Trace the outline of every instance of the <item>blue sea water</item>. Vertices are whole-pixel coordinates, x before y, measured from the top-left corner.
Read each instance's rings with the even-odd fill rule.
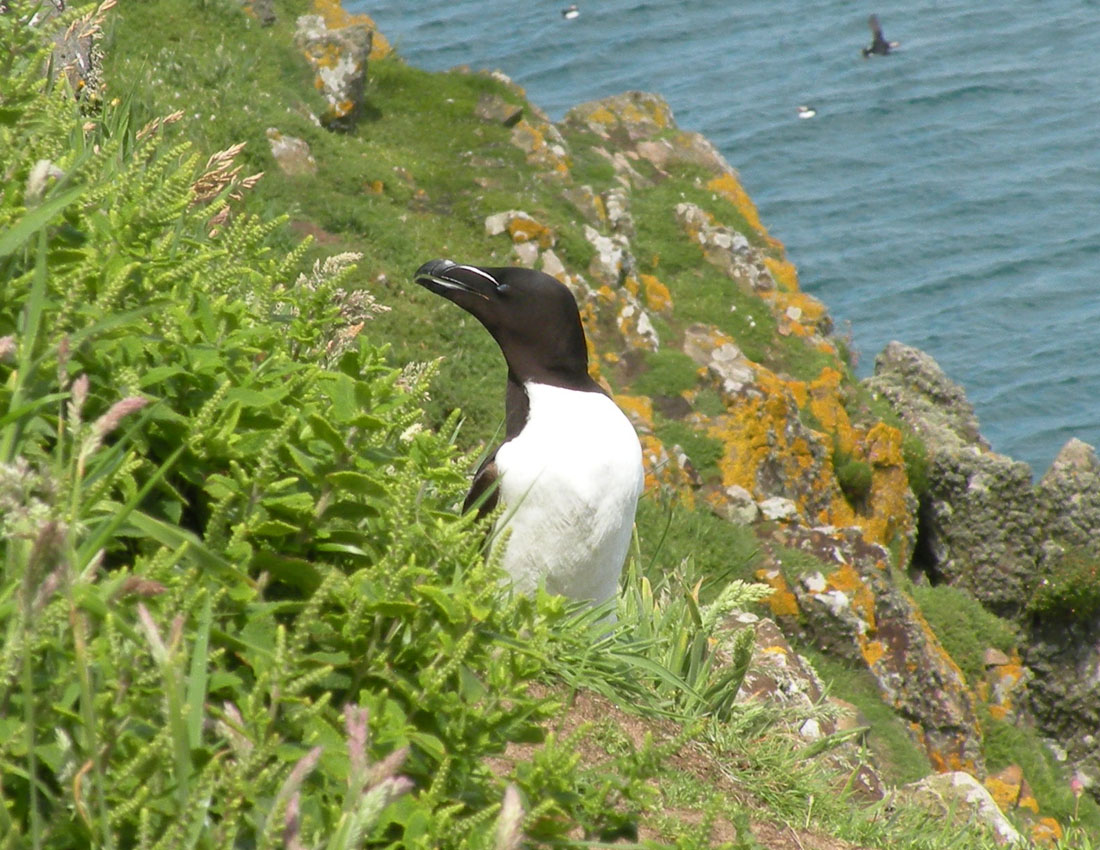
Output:
[[[824,300],[838,323],[849,323],[863,374],[870,372],[875,354],[893,338],[925,350],[967,391],[993,448],[1029,463],[1038,476],[1072,435],[1100,446],[1100,2],[1094,0],[995,0],[987,3],[935,0],[866,4],[832,0],[579,0],[580,17],[563,20],[560,0],[349,0],[349,8],[369,13],[409,63],[433,70],[459,65],[503,70],[556,120],[575,104],[630,89],[657,91],[668,100],[681,127],[704,132],[739,171],[770,232],[785,243],[805,290]],[[871,40],[865,19],[874,10],[890,40],[901,40],[900,50],[887,57],[862,58],[859,49]],[[816,118],[798,119],[799,104],[816,107]]]

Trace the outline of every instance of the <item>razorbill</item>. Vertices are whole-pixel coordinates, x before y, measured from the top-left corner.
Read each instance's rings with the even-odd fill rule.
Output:
[[[561,15],[567,20],[572,20],[577,18],[580,14],[579,8],[576,4],[572,4],[561,11]]]
[[[631,537],[637,502],[644,485],[641,445],[630,421],[589,374],[586,341],[575,300],[569,290],[553,277],[533,269],[508,267],[486,268],[439,259],[424,264],[415,272],[414,281],[472,314],[497,341],[508,366],[504,442],[479,465],[463,509],[477,508],[482,514],[503,503],[494,538],[509,530],[502,562],[517,589],[529,594],[543,581],[548,592],[600,603],[614,596]]]
[[[816,109],[808,105],[800,105],[797,109],[797,114],[800,119],[809,119],[815,117],[817,113]]]
[[[900,42],[894,41],[889,42],[885,40],[880,22],[875,14],[870,14],[868,21],[868,25],[872,33],[873,38],[871,45],[862,49],[862,54],[864,58],[874,55],[879,55],[884,56],[889,54],[891,50],[900,46]]]

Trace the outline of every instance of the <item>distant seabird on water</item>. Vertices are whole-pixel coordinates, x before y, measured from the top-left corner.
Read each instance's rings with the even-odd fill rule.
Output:
[[[561,11],[561,15],[567,20],[576,19],[580,14],[578,6],[576,4],[572,4]]]
[[[800,119],[809,119],[815,117],[817,113],[816,109],[808,105],[800,105],[797,109],[797,114]]]
[[[496,542],[508,530],[502,562],[518,592],[531,593],[543,582],[548,592],[600,603],[615,596],[631,538],[637,502],[645,485],[640,442],[629,419],[588,373],[587,345],[576,302],[568,288],[551,276],[530,268],[473,266],[439,259],[427,262],[414,273],[415,282],[472,314],[489,332],[502,350],[508,368],[505,404],[505,440],[479,466],[463,508],[483,514],[504,505],[494,529]]]
[[[868,24],[873,36],[872,42],[869,46],[862,49],[862,54],[865,59],[873,55],[885,56],[889,54],[891,50],[900,46],[900,42],[896,41],[886,41],[883,35],[882,28],[876,14],[871,14],[868,20]]]

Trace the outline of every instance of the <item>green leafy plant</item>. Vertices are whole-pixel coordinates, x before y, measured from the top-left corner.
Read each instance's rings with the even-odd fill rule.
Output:
[[[563,836],[576,821],[598,832],[606,792],[574,770],[554,777],[548,805],[545,773],[518,777],[510,795],[482,761],[514,740],[537,741],[555,701],[527,693],[544,668],[530,654],[514,650],[517,633],[551,647],[557,600],[540,606],[499,592],[500,568],[482,558],[482,532],[452,512],[465,486],[465,462],[453,448],[454,419],[437,432],[424,427],[420,407],[433,368],[422,363],[395,370],[362,332],[381,308],[368,293],[343,288],[355,258],[345,254],[303,267],[304,246],[280,255],[269,243],[282,221],[246,215],[237,201],[255,183],[235,165],[236,146],[204,160],[186,143],[166,144],[163,129],[179,114],[137,128],[125,102],[86,117],[63,86],[52,88],[39,76],[50,55],[49,30],[26,29],[34,36],[0,85],[4,105],[0,251],[0,554],[0,703],[7,707],[0,721],[0,847],[353,846],[402,842],[407,846],[485,846],[526,833]],[[28,6],[12,3],[12,20],[32,13]],[[615,817],[638,811],[633,801]]]

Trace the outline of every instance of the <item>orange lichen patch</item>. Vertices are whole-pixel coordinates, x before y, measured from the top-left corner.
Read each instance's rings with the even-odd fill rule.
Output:
[[[652,310],[658,312],[665,312],[671,310],[673,305],[671,294],[668,288],[656,276],[647,274],[640,274],[639,277],[643,288],[645,303]]]
[[[532,219],[515,217],[506,226],[513,243],[536,242],[541,249],[546,249],[554,246],[555,240],[553,232],[547,227]]]
[[[1019,798],[1017,802],[1017,807],[1028,809],[1037,815],[1039,811],[1039,805],[1037,800],[1033,795],[1025,782]]]
[[[837,370],[826,366],[816,379],[808,384],[808,402],[810,411],[814,417],[834,439],[841,451],[851,455],[855,450],[857,438],[840,397],[841,373]]]
[[[998,686],[1007,690],[1011,690],[1023,677],[1025,673],[1025,669],[1020,660],[1017,653],[1013,651],[1013,659],[1008,664],[998,665],[995,669],[995,674],[998,680]]]
[[[707,182],[706,188],[720,195],[730,202],[745,220],[747,224],[761,236],[774,246],[782,248],[782,243],[770,236],[760,220],[759,214],[753,202],[738,180],[735,174],[731,172],[727,172]]]
[[[755,577],[760,581],[772,587],[775,592],[766,600],[774,617],[796,617],[800,614],[796,597],[790,589],[783,575],[778,570],[760,569],[755,572]]]
[[[378,195],[382,194],[384,190],[384,183],[380,180],[367,181],[363,186],[363,190],[368,193]]]
[[[665,110],[659,109],[657,101],[650,100],[632,101],[624,105],[621,111],[621,117],[625,122],[634,123],[640,123],[651,120],[661,131],[669,126],[669,114]],[[648,104],[651,108],[647,109],[641,108],[640,103]]]
[[[885,654],[885,648],[881,641],[875,640],[869,640],[867,641],[861,641],[861,653],[869,667],[873,667]]]
[[[601,105],[585,115],[586,122],[590,124],[598,124],[608,126],[614,125],[618,120],[617,116],[609,109],[605,106]]]
[[[642,447],[643,463],[645,474],[645,490],[655,490],[660,484],[659,473],[667,464],[668,458],[662,442],[653,434],[640,434],[639,439]]]
[[[853,457],[865,460],[872,465],[872,486],[862,512],[857,514],[838,489],[830,508],[831,519],[827,522],[836,525],[859,525],[864,540],[888,546],[896,540],[908,540],[915,525],[915,517],[910,500],[908,480],[901,451],[902,434],[897,429],[879,422],[865,433],[844,427],[847,417],[845,412],[831,430],[841,448]],[[819,419],[828,419],[830,412],[827,404],[820,403],[810,408]],[[903,560],[909,553],[905,550],[899,554]]]
[[[1031,839],[1036,843],[1046,845],[1053,845],[1062,840],[1064,836],[1062,828],[1057,820],[1049,816],[1040,818],[1031,828]]]
[[[317,67],[327,69],[335,68],[341,60],[342,56],[340,49],[333,43],[322,44],[314,43],[303,51],[311,63]],[[315,88],[320,89],[324,87],[324,81],[319,76],[314,79]]]
[[[793,263],[785,259],[777,259],[769,256],[764,258],[764,264],[768,269],[779,288],[786,292],[797,292],[799,288],[798,273]]]
[[[1022,773],[1018,766],[1012,765],[996,775],[987,777],[983,783],[998,806],[1003,811],[1008,812],[1015,808],[1020,795],[1022,778]]]
[[[862,440],[862,453],[866,460],[874,466],[882,468],[887,467],[904,468],[905,462],[902,450],[903,436],[900,430],[892,426],[879,422],[868,430]]]
[[[346,11],[339,0],[314,0],[313,11],[324,19],[326,27],[333,29],[354,25],[360,25],[364,26],[372,31],[372,46],[369,59],[380,59],[392,53],[392,47],[385,36],[381,34],[372,18],[365,14],[352,14]]]
[[[798,312],[798,321],[803,324],[816,327],[819,323],[828,318],[827,309],[823,302],[813,296],[803,292],[797,291],[793,292],[775,292],[775,308],[778,313],[788,313],[793,308]]]
[[[528,153],[533,153],[544,149],[547,145],[544,134],[540,130],[525,119],[521,119],[512,129],[512,141]]]
[[[661,488],[673,491],[688,508],[694,508],[694,496],[683,469],[671,459],[662,441],[651,433],[643,433],[638,436],[641,443],[645,476],[645,489],[650,490]]]
[[[948,770],[955,771],[963,771],[974,775],[977,771],[976,765],[972,759],[962,758],[955,752],[949,752],[945,760]],[[939,759],[944,760],[942,756]]]
[[[874,595],[855,568],[850,564],[845,563],[825,578],[827,587],[845,593],[851,601],[852,608],[855,612],[868,626],[872,632],[876,628],[875,605]]]
[[[625,277],[622,285],[631,295],[638,296],[640,291],[640,283],[632,274]]]
[[[596,290],[596,294],[601,304],[605,306],[616,302],[617,298],[616,293],[607,284],[602,285]]]
[[[653,404],[652,399],[646,396],[614,395],[614,400],[636,426],[641,426],[652,431],[654,426],[653,413]]]

